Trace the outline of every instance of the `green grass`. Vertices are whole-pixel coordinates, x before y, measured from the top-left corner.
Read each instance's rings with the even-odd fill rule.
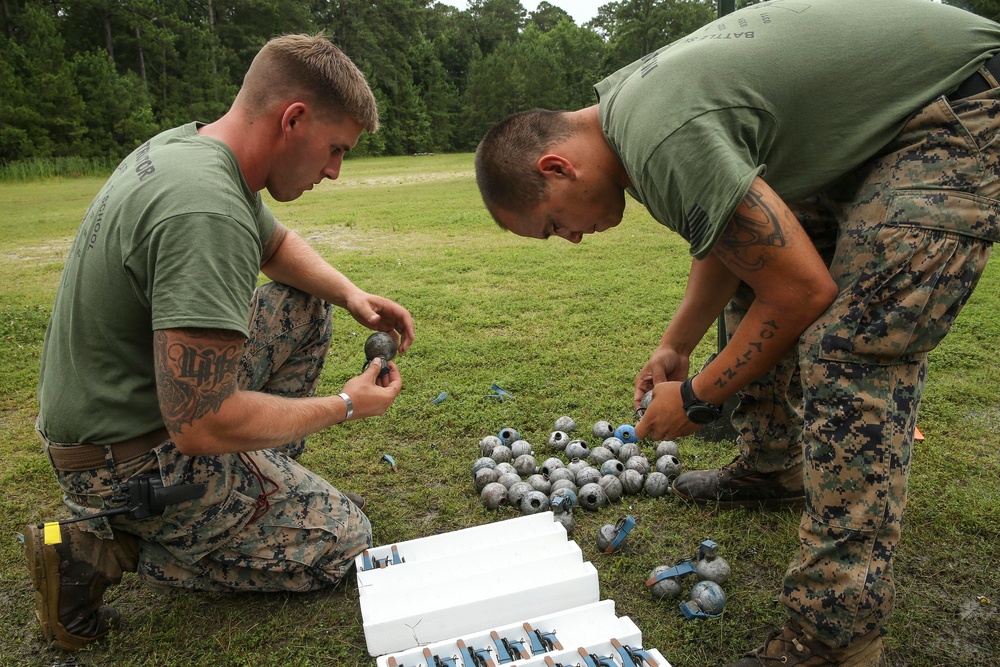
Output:
[[[408,306],[417,321],[417,342],[399,361],[405,389],[386,416],[330,429],[314,436],[302,461],[332,482],[367,496],[377,545],[397,542],[515,516],[512,509],[490,514],[478,504],[469,473],[481,437],[513,425],[542,451],[555,417],[571,414],[584,429],[598,420],[631,423],[632,378],[651,352],[682,294],[689,262],[684,244],[631,203],[622,226],[574,246],[557,239],[545,243],[521,239],[498,229],[482,208],[472,178],[471,155],[348,160],[341,182],[324,185],[296,202],[273,206],[277,214],[360,286]],[[107,641],[74,656],[75,662],[45,645],[37,627],[18,534],[27,522],[64,516],[58,487],[33,435],[36,375],[41,342],[68,244],[102,179],[84,178],[0,185],[0,453],[0,665],[370,665],[353,579],[334,590],[302,595],[230,595],[151,592],[131,574],[107,596],[125,618],[125,627]],[[919,427],[928,438],[915,449],[904,535],[895,563],[899,599],[886,636],[893,666],[999,664],[1000,470],[1000,270],[994,261],[948,339],[932,355]],[[795,551],[797,517],[789,513],[715,512],[667,499],[630,498],[627,504],[597,513],[576,512],[576,539],[599,572],[602,595],[641,628],[645,645],[657,648],[677,667],[723,664],[755,646],[785,617],[776,599],[783,571]],[[689,555],[706,536],[715,539],[734,569],[723,619],[686,623],[675,605],[653,601],[642,584],[651,569]],[[366,331],[344,312],[336,312],[333,344],[319,391],[333,394],[361,368]],[[733,446],[690,438],[681,441],[682,461],[687,469],[714,467],[732,458]],[[639,521],[623,553],[599,556],[593,541],[598,529],[629,512]],[[517,396],[503,404],[484,398],[493,382]],[[696,355],[696,365],[712,353],[716,336],[710,331]],[[397,473],[380,459],[386,452],[396,458]],[[449,395],[443,403],[430,403],[443,391]]]

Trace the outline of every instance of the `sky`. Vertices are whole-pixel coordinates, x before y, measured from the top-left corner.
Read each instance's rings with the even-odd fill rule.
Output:
[[[596,16],[600,6],[607,4],[608,0],[546,0],[552,5],[559,7],[568,13],[578,25],[582,25]],[[521,0],[521,4],[529,13],[535,10],[540,0]],[[467,8],[467,2],[463,0],[438,0],[444,3],[457,7],[463,10]]]

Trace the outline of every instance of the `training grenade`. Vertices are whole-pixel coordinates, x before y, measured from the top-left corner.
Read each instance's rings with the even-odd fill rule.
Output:
[[[603,441],[610,437],[614,436],[614,430],[610,423],[606,421],[597,421],[592,428],[592,433],[595,439],[599,441]]]
[[[643,489],[644,481],[643,475],[636,470],[626,469],[618,476],[623,488],[623,492],[627,495],[633,495],[637,494]]]
[[[725,605],[726,597],[724,590],[716,582],[706,580],[699,582],[692,587],[689,595],[690,599],[679,606],[686,620],[716,618],[722,614]]]
[[[373,359],[377,357],[382,358],[382,366],[379,373],[380,377],[389,374],[388,362],[395,357],[397,350],[397,345],[393,337],[386,333],[382,332],[375,332],[368,337],[364,346],[366,361],[363,366],[363,370],[367,369]]]
[[[512,485],[522,481],[521,477],[515,472],[509,472],[500,475],[497,481],[499,483],[509,490]]]
[[[583,460],[587,458],[590,452],[588,444],[583,440],[577,440],[570,441],[566,446],[566,454],[571,460],[576,459]]]
[[[594,466],[599,467],[609,460],[615,458],[614,452],[602,445],[591,449],[589,454],[588,459]]]
[[[555,421],[553,430],[568,433],[575,431],[576,427],[575,421],[570,416],[562,416]]]
[[[541,474],[548,476],[556,470],[565,467],[565,463],[560,459],[556,457],[551,457],[542,462],[541,469]]]
[[[656,471],[665,475],[670,479],[676,478],[680,475],[682,468],[681,463],[677,457],[671,454],[667,454],[657,458],[655,464]]]
[[[651,572],[645,584],[652,595],[658,599],[673,598],[680,596],[682,591],[681,586],[677,578],[667,574],[671,569],[669,566],[661,565],[654,568]]]
[[[486,485],[498,481],[499,476],[494,468],[481,468],[474,473],[474,486],[477,492],[481,492]]]
[[[509,446],[501,445],[494,448],[494,449],[489,456],[497,463],[509,463],[512,459],[512,452]]]
[[[564,527],[567,533],[568,534],[572,534],[574,527],[574,521],[572,511],[567,510],[553,514],[553,519]]]
[[[607,505],[607,496],[603,488],[600,484],[593,482],[581,486],[578,493],[578,501],[581,507],[587,510],[596,511]]]
[[[571,491],[576,495],[578,486],[570,479],[560,479],[551,483],[551,492],[554,493],[562,489],[567,489]]]
[[[483,438],[479,444],[481,455],[485,457],[489,457],[495,447],[503,445],[503,443],[497,436],[491,435]]]
[[[610,450],[615,457],[617,457],[624,443],[618,438],[613,436],[608,438],[603,441],[601,446]]]
[[[588,484],[598,482],[598,481],[602,475],[599,470],[589,466],[578,471],[576,475],[575,481],[578,487],[582,487]]]
[[[497,463],[495,469],[499,477],[508,473],[516,473],[516,471],[511,463],[507,462],[500,462],[502,463]]]
[[[675,457],[679,457],[679,448],[676,442],[668,440],[658,442],[656,445],[654,458],[658,459],[666,455],[670,455]]]
[[[646,392],[641,400],[639,408],[635,410],[636,418],[639,420],[641,420],[645,412],[648,408],[653,398],[653,394],[652,389]]]
[[[537,473],[532,475],[526,480],[534,489],[542,492],[548,494],[551,492],[551,483],[543,474]]]
[[[558,430],[551,433],[547,441],[548,447],[555,449],[564,450],[570,441],[570,439],[566,432]]]
[[[495,460],[487,456],[479,458],[475,461],[472,467],[472,473],[474,477],[478,471],[484,468],[495,469],[497,464]]]
[[[550,504],[548,496],[541,492],[532,490],[524,494],[520,502],[520,511],[525,515],[530,515],[549,510]]]
[[[502,506],[507,504],[508,498],[508,489],[502,484],[498,482],[494,482],[486,485],[482,490],[480,495],[481,501],[485,508],[489,510],[495,510]]]
[[[527,440],[520,439],[513,442],[510,446],[512,454],[512,458],[516,459],[518,457],[527,454],[533,454],[533,449],[531,445]]]
[[[618,477],[613,475],[605,475],[597,482],[605,492],[608,502],[610,503],[619,501],[624,493],[622,484]]]
[[[547,474],[548,480],[553,484],[562,480],[569,480],[575,484],[575,479],[576,473],[567,467],[564,466],[560,467],[549,467],[548,473],[542,473]]]
[[[607,555],[617,552],[623,547],[626,538],[628,534],[636,525],[634,518],[630,515],[627,515],[614,525],[606,524],[599,530],[596,540],[599,551]]]
[[[653,472],[648,475],[644,484],[644,492],[650,497],[658,497],[662,496],[669,490],[671,483],[667,476],[659,472]]]
[[[637,471],[644,477],[650,472],[650,467],[648,459],[640,454],[631,457],[624,462],[625,468]]]
[[[516,441],[521,439],[519,433],[515,429],[507,427],[509,428],[504,428],[499,432],[497,437],[499,437],[503,445],[509,447]]]
[[[518,474],[525,478],[535,473],[537,469],[537,464],[535,458],[530,454],[524,454],[514,459],[513,466]]]
[[[623,443],[619,449],[616,456],[623,464],[633,457],[642,455],[642,451],[637,443]]]
[[[535,491],[531,484],[525,481],[521,481],[513,483],[508,489],[508,503],[515,507],[520,507],[520,503],[522,499],[528,492]]]
[[[605,462],[601,465],[600,471],[603,476],[613,475],[617,477],[625,470],[625,465],[616,459],[612,459]]]
[[[720,585],[726,582],[731,574],[731,569],[726,560],[718,555],[719,545],[711,540],[706,540],[701,543],[698,552],[698,558],[695,568],[700,580],[708,580]]]
[[[620,425],[614,432],[613,436],[619,438],[624,443],[636,443],[637,439],[634,427],[630,425]]]
[[[550,506],[554,512],[559,511],[570,511],[577,503],[578,498],[576,492],[572,489],[565,488],[553,490],[549,496]]]

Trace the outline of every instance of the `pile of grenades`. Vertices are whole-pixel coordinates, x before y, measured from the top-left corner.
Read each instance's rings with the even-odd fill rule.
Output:
[[[706,540],[701,543],[695,556],[683,559],[673,566],[660,565],[653,569],[645,584],[653,596],[660,600],[679,598],[682,593],[681,580],[693,574],[697,576],[698,582],[692,586],[688,595],[689,599],[680,605],[680,609],[687,620],[714,618],[720,616],[725,606],[726,596],[721,586],[731,576],[731,568],[724,558],[718,555],[719,545],[711,540]]]
[[[510,505],[526,515],[550,510],[570,534],[573,529],[573,508],[577,506],[590,511],[596,511],[629,495],[644,493],[651,497],[664,496],[681,470],[677,444],[672,441],[662,441],[656,444],[653,467],[640,449],[633,426],[624,424],[614,429],[609,421],[597,421],[590,432],[601,445],[592,448],[583,438],[574,439],[571,435],[577,428],[573,418],[563,416],[556,420],[547,442],[550,451],[564,453],[568,462],[557,456],[548,457],[539,465],[532,445],[513,428],[502,428],[497,435],[485,436],[479,443],[481,456],[472,466],[474,485],[484,507],[491,510]]]

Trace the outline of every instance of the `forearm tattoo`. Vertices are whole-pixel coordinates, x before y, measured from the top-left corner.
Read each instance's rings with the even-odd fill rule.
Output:
[[[735,364],[723,370],[721,376],[713,383],[722,389],[736,378],[740,369],[752,362],[756,356],[761,354],[767,341],[774,338],[779,326],[775,321],[771,320],[762,323],[761,328],[756,337],[749,342],[747,350],[741,355],[737,356]]]
[[[764,200],[760,191],[752,187],[737,209],[726,230],[715,245],[716,254],[726,263],[731,263],[746,271],[753,272],[762,269],[765,261],[760,249],[767,247],[784,247],[785,239],[776,212],[772,210]]]
[[[154,331],[154,356],[157,387],[162,415],[166,426],[171,433],[179,433],[185,425],[189,425],[210,412],[218,412],[223,402],[237,391],[237,376],[243,345],[243,337],[227,331],[185,329],[175,330],[170,334],[164,331]]]

